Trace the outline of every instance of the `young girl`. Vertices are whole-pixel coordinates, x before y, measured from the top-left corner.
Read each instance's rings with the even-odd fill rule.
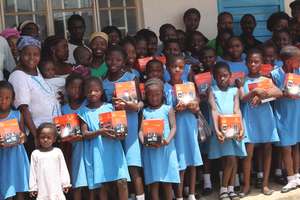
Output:
[[[262,157],[264,169],[263,174],[262,193],[266,195],[270,195],[274,192],[268,186],[271,163],[272,151],[272,143],[280,141],[279,139],[276,127],[275,119],[271,105],[269,102],[261,103],[263,99],[275,97],[276,98],[282,95],[281,91],[276,87],[266,90],[259,88],[249,91],[248,85],[269,79],[260,75],[260,69],[263,62],[263,57],[261,52],[257,49],[253,49],[248,52],[247,61],[247,65],[249,70],[249,74],[245,79],[244,87],[240,87],[240,98],[245,103],[243,107],[243,113],[245,128],[245,137],[244,142],[246,143],[247,155],[243,162],[243,166],[244,184],[243,191],[239,196],[246,196],[250,191],[250,186],[251,164],[254,149],[254,145],[261,144],[263,145]],[[268,123],[265,123],[265,119],[268,119]]]
[[[136,103],[123,101],[122,99],[113,98],[113,94],[115,90],[115,83],[122,82],[131,81],[135,81],[137,87],[139,85],[138,81],[135,75],[124,70],[126,61],[126,54],[122,48],[116,46],[108,50],[106,58],[106,61],[108,65],[108,71],[107,78],[103,82],[104,91],[108,102],[113,102],[116,109],[121,110],[126,110],[128,125],[128,134],[123,142],[123,146],[126,157],[127,163],[129,167],[129,171],[132,178],[136,194],[138,199],[144,199],[144,192],[143,183],[141,175],[141,169],[142,165],[140,144],[138,138],[138,114],[139,110],[143,107],[143,102],[139,101]],[[138,91],[138,89],[135,90]]]
[[[140,35],[136,35],[135,38],[135,46],[137,58],[142,58],[147,56],[148,54],[148,50],[147,41],[145,37]]]
[[[126,38],[125,39],[121,41],[121,45],[123,48],[127,55],[126,68],[124,69],[132,73],[138,78],[142,77],[141,76],[140,72],[136,69],[135,70],[137,59],[137,55],[135,47],[133,40],[134,39]]]
[[[271,64],[274,68],[282,67],[283,63],[282,62],[278,57],[277,49],[275,45],[271,43],[269,44],[265,44],[262,46],[264,61],[265,64]]]
[[[282,48],[288,45],[292,45],[292,39],[290,34],[288,30],[287,29],[284,29],[276,31],[273,33],[272,40],[276,46],[279,54],[279,52],[280,52]]]
[[[218,57],[217,61],[222,61],[228,64],[231,72],[244,72],[246,76],[247,73],[248,75],[248,69],[245,62],[245,54],[243,54],[244,48],[243,49],[243,44],[240,38],[234,36],[229,39],[226,44],[226,49],[225,53],[223,57]]]
[[[0,122],[8,120],[17,119],[19,123],[19,125],[21,132],[19,144],[15,146],[7,147],[3,147],[4,138],[0,137],[0,169],[1,173],[0,180],[0,199],[7,199],[12,200],[15,195],[17,200],[24,200],[23,192],[28,192],[29,170],[29,163],[28,159],[23,143],[25,142],[24,125],[24,120],[20,112],[12,109],[12,105],[14,100],[14,92],[13,88],[11,84],[5,81],[0,81]]]
[[[34,150],[31,156],[30,175],[29,186],[30,196],[39,199],[50,199],[65,200],[64,192],[66,194],[71,186],[69,174],[64,157],[62,151],[58,148],[51,146],[56,142],[57,131],[55,125],[50,123],[42,123],[37,130],[37,137],[39,145],[38,149]]]
[[[107,49],[108,43],[108,36],[106,33],[102,32],[94,32],[90,37],[89,42],[89,46],[92,51],[93,57],[93,59],[91,65],[91,76],[104,78],[106,75],[108,70],[107,65],[105,62],[104,57]]]
[[[121,141],[115,137],[114,130],[101,127],[99,128],[99,114],[113,111],[113,107],[112,104],[106,103],[102,100],[105,98],[101,80],[95,77],[91,77],[85,81],[84,88],[84,92],[87,99],[87,105],[81,109],[79,114],[82,120],[81,130],[82,130],[84,142],[84,159],[88,186],[91,189],[90,193],[91,197],[95,191],[91,191],[100,186],[100,199],[108,199],[107,193],[109,188],[108,187],[110,182],[115,183],[117,187],[119,197],[117,198],[120,200],[127,199],[128,196],[127,183],[130,179],[127,167],[125,156],[122,147]]]
[[[72,188],[74,189],[73,196],[73,200],[79,200],[83,199],[81,191],[82,187],[88,186],[84,161],[84,149],[82,141],[72,142],[72,146],[71,169],[71,178]],[[62,114],[66,114],[79,113],[81,109],[85,106],[85,102],[83,96],[83,77],[77,74],[72,74],[66,78],[66,82],[65,86],[68,103],[62,106]]]
[[[183,74],[184,61],[183,57],[172,57],[167,60],[168,69],[171,75],[171,79],[167,84],[166,82],[164,88],[166,99],[167,99],[166,104],[168,105],[172,105],[176,111],[176,128],[175,145],[177,153],[177,158],[179,163],[180,175],[181,183],[177,185],[176,190],[176,198],[179,199],[183,198],[183,183],[185,171],[189,172],[189,200],[195,200],[195,193],[196,171],[196,166],[202,165],[202,160],[201,156],[197,137],[198,133],[197,122],[195,115],[199,110],[199,103],[196,99],[186,104],[182,102],[177,102],[175,95],[174,97],[173,87],[177,84],[183,84],[187,82],[181,80],[182,72]]]
[[[299,133],[300,127],[299,116],[300,102],[299,98],[292,96],[285,92],[283,92],[282,98],[278,99],[274,102],[274,113],[276,121],[280,141],[278,144],[282,149],[283,162],[287,172],[287,177],[288,183],[282,188],[281,192],[288,192],[291,190],[296,189],[296,187],[300,186],[299,175],[299,149],[298,144],[300,140]],[[300,50],[296,47],[288,45],[281,50],[280,56],[284,64],[282,68],[278,68],[274,69],[271,73],[272,78],[277,87],[284,91],[285,77],[286,73],[291,73],[300,74],[299,68],[300,62]]]
[[[150,60],[146,65],[146,74],[147,80],[149,79],[156,78],[161,79],[159,80],[163,81],[163,77],[164,71],[163,63],[161,61],[154,59],[152,60]]]
[[[180,48],[180,46],[177,40],[171,39],[173,40],[169,40],[164,43],[164,48],[163,52],[164,54],[167,58],[168,60],[168,57],[177,56],[182,56],[182,52]],[[184,71],[183,71],[181,79],[184,81],[187,81],[191,79],[191,77],[193,77],[190,64],[185,64],[184,67]],[[166,63],[166,68],[164,74],[164,81],[167,82],[171,80],[170,74],[168,69],[168,65]]]
[[[207,42],[207,40],[203,34],[201,32],[197,31],[193,31],[189,33],[189,34],[186,41],[187,45],[187,48],[190,53],[190,55],[185,59],[191,64],[199,64],[199,60],[200,54],[202,50],[205,46]]]
[[[219,115],[236,114],[241,117],[239,102],[239,94],[237,88],[229,86],[229,81],[231,76],[231,72],[229,67],[227,63],[222,62],[218,62],[214,68],[213,73],[215,79],[217,84],[212,86],[211,90],[209,94],[209,102],[211,109],[212,119],[213,121],[215,134],[212,135],[209,142],[209,148],[208,159],[217,159],[221,158],[223,162],[223,174],[219,198],[222,200],[225,199],[238,199],[238,195],[234,193],[234,187],[235,177],[237,169],[237,157],[242,157],[247,155],[244,143],[242,140],[243,136],[244,129],[242,124],[239,134],[237,135],[237,139],[226,139],[221,131],[218,126],[218,119]]]
[[[175,115],[174,111],[172,107],[164,104],[163,91],[163,84],[161,80],[154,78],[148,80],[145,84],[146,99],[147,105],[143,111],[143,119],[164,119],[164,125],[163,142],[160,146],[154,147],[150,147],[144,146],[142,153],[144,170],[145,182],[146,185],[149,185],[150,193],[150,200],[159,200],[159,190],[160,184],[165,195],[163,199],[168,200],[172,200],[172,183],[178,183],[179,185],[180,180],[179,173],[179,169],[176,152],[174,140],[173,139],[175,135],[176,129],[176,124]],[[139,133],[139,137],[142,144],[144,143],[144,138],[142,130]]]

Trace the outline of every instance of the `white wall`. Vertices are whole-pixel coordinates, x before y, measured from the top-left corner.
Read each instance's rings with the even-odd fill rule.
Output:
[[[142,5],[143,9],[144,21],[145,28],[149,28],[157,33],[161,25],[165,23],[169,23],[173,24],[177,28],[184,30],[184,27],[182,18],[184,13],[187,9],[192,7],[196,8],[200,11],[201,15],[201,20],[199,30],[204,33],[207,37],[212,38],[216,36],[216,29],[217,13],[218,15],[217,8],[217,0],[143,0]]]
[[[171,23],[177,27],[175,28],[184,29],[182,17],[185,10],[192,7],[196,8],[200,11],[201,15],[201,20],[199,30],[205,34],[210,39],[215,37],[217,32],[216,25],[217,17],[218,13],[217,4],[217,0],[142,0],[142,4],[144,19],[144,26],[158,33],[159,28],[161,24],[167,23]],[[285,11],[290,15],[290,11],[289,4],[294,0],[285,0]]]

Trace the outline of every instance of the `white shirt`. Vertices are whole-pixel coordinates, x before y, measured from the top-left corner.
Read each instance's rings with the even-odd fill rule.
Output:
[[[53,90],[56,95],[57,99],[59,96],[58,92],[59,93],[65,94],[65,88],[66,76],[57,76],[57,77],[46,79],[45,77],[45,80],[50,86]]]
[[[4,69],[9,70],[7,71],[12,72],[16,65],[15,61],[11,52],[11,50],[5,38],[1,36],[0,37],[0,80],[2,80],[4,79],[3,72]]]
[[[31,155],[30,175],[29,182],[29,191],[37,191],[38,193],[37,200],[64,200],[66,199],[63,192],[63,188],[69,187],[71,186],[70,181],[70,176],[66,164],[62,151],[58,148],[53,148],[52,150],[47,152],[43,152],[39,150],[34,150]]]
[[[39,71],[37,76],[33,76],[26,73],[20,70],[16,70],[11,74],[9,78],[9,82],[13,85],[15,92],[15,99],[14,104],[17,109],[21,105],[28,105],[28,107],[32,117],[32,120],[37,128],[41,123],[46,122],[52,122],[53,118],[61,114],[60,109],[60,105],[53,90],[41,75]]]
[[[74,50],[79,46],[69,43],[68,44],[69,55],[68,58],[67,63],[74,64],[72,65],[76,64],[73,54]]]

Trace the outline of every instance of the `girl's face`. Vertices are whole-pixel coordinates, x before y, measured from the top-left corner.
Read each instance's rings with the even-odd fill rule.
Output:
[[[108,34],[109,38],[109,43],[113,46],[119,44],[120,40],[120,37],[118,33],[114,31]]]
[[[137,57],[136,49],[135,49],[134,45],[133,45],[129,43],[128,43],[123,46],[123,47],[127,55],[127,65],[130,65],[128,66],[133,67],[135,64]]]
[[[66,61],[68,59],[69,53],[68,45],[67,40],[63,39],[65,40],[62,40],[58,43],[57,43],[53,49],[54,53],[54,54],[58,60],[62,61]]]
[[[12,36],[8,38],[7,37],[7,41],[9,45],[14,58],[15,58],[15,61],[18,57],[18,53],[17,46],[18,37]]]
[[[256,26],[256,22],[255,21],[252,17],[248,16],[247,18],[246,16],[241,24],[241,27],[244,34],[248,35],[252,35],[253,32]]]
[[[34,37],[38,37],[39,35],[39,29],[37,25],[33,23],[30,23],[26,25],[22,30],[22,35],[28,35]]]
[[[177,39],[177,35],[176,30],[172,28],[169,28],[165,30],[163,34],[162,42],[164,42],[171,39]]]
[[[104,93],[103,94],[103,90],[101,86],[100,84],[99,86],[99,83],[95,81],[93,81],[89,83],[88,84],[85,89],[85,96],[87,97],[87,101],[90,103],[96,103],[102,100],[101,99],[101,98]]]
[[[163,88],[160,88],[159,85],[151,85],[147,87],[145,91],[145,95],[148,103],[151,107],[157,108],[161,106],[163,101]]]
[[[220,37],[220,41],[219,42],[221,47],[224,49],[226,48],[226,44],[228,40],[229,40],[232,35],[230,33],[226,32],[222,33],[221,33]]]
[[[101,37],[95,37],[90,43],[90,47],[92,51],[94,57],[102,57],[104,56],[107,49],[107,44],[106,40],[105,40]]]
[[[274,25],[273,30],[274,31],[282,30],[283,29],[288,28],[288,20],[282,19],[281,19]]]
[[[68,97],[72,100],[78,100],[82,98],[83,94],[83,81],[80,79],[75,79],[71,81],[66,88],[66,90]]]
[[[148,49],[147,42],[146,40],[139,40],[138,43],[137,41],[135,46],[136,50],[137,58],[142,58],[147,56],[148,52],[147,53]]]
[[[11,107],[13,102],[13,92],[9,89],[5,88],[1,88],[3,89],[0,89],[0,111],[3,112],[10,110]]]
[[[168,58],[169,55],[170,56],[180,56],[181,54],[181,50],[178,43],[170,43],[165,47],[164,52]]]
[[[183,32],[179,31],[177,31],[177,38],[181,49],[184,50],[185,50],[186,45],[185,44],[186,40],[185,35]]]
[[[290,34],[288,34],[284,32],[280,32],[282,33],[278,33],[277,37],[275,37],[275,41],[274,41],[278,48],[280,49],[286,46],[291,44],[291,39],[289,35]]]
[[[22,65],[22,67],[24,67],[28,69],[36,69],[37,66],[40,60],[40,49],[38,47],[32,46],[27,46],[21,51],[20,58],[20,62]]]
[[[233,40],[229,41],[228,50],[229,56],[230,54],[231,59],[240,59],[243,52],[243,46],[240,40],[236,39],[231,39]]]
[[[247,60],[247,66],[249,70],[249,73],[253,75],[256,75],[260,73],[261,66],[263,63],[263,59],[261,54],[250,54],[252,55],[247,55],[249,56]]]
[[[184,22],[186,29],[186,31],[193,31],[197,29],[199,25],[200,21],[200,20],[199,16],[193,13],[190,14],[185,17],[187,18],[184,18]]]
[[[205,41],[204,37],[198,34],[194,34],[192,37],[191,45],[192,51],[196,52],[200,52],[204,47],[205,45]]]
[[[180,80],[184,70],[184,66],[185,64],[184,60],[180,59],[176,59],[175,62],[170,64],[169,68],[170,74],[173,80],[179,81]]]
[[[45,128],[41,130],[41,133],[40,133],[38,138],[39,144],[43,149],[48,149],[52,147],[53,143],[54,143],[56,138],[55,137],[55,133],[53,129],[51,128]]]
[[[108,66],[110,74],[111,73],[115,73],[121,70],[125,64],[124,54],[123,56],[122,53],[118,51],[112,51],[107,57],[106,62]]]
[[[150,56],[154,55],[157,51],[158,45],[158,41],[156,37],[152,37],[150,38],[149,38],[147,43],[148,47],[148,55]]]
[[[274,65],[274,63],[277,57],[276,49],[272,47],[267,47],[269,48],[265,48],[264,51],[264,62],[265,64],[269,64]]]
[[[233,28],[233,20],[231,16],[226,14],[227,15],[223,15],[218,23],[218,30],[222,31],[223,30],[232,30]]]
[[[82,54],[81,59],[79,59],[79,64],[83,65],[88,67],[89,66],[91,65],[93,58],[92,52],[89,51],[91,50],[85,49],[83,50],[81,51],[83,52],[79,52]]]
[[[147,79],[155,78],[159,78],[157,79],[163,80],[163,76],[164,70],[163,72],[163,67],[160,63],[156,62],[152,63],[151,64],[148,68],[147,73],[146,71]]]
[[[206,67],[212,68],[215,65],[216,61],[216,55],[214,51],[213,50],[209,50],[204,52],[202,57],[201,60],[202,64]]]
[[[218,70],[217,71],[215,75],[215,79],[219,88],[226,89],[230,86],[229,85],[231,74],[226,68],[221,68]]]

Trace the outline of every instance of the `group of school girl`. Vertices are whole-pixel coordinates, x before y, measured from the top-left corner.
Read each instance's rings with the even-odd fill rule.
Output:
[[[114,42],[108,33],[94,32],[89,39],[89,47],[78,45],[73,54],[76,64],[70,67],[66,62],[69,53],[67,40],[58,36],[50,36],[41,44],[37,38],[29,35],[22,34],[17,43],[18,55],[16,68],[10,75],[7,81],[0,81],[0,121],[18,119],[21,132],[19,145],[4,148],[2,136],[0,140],[0,199],[26,199],[28,191],[31,198],[42,200],[65,199],[68,192],[74,200],[89,199],[146,199],[183,199],[194,200],[196,192],[197,169],[204,164],[204,191],[210,193],[212,189],[210,160],[219,160],[221,173],[219,200],[237,199],[247,196],[251,190],[250,181],[254,148],[259,147],[262,153],[258,158],[263,164],[261,190],[264,195],[272,195],[273,190],[268,187],[272,156],[272,147],[276,147],[282,158],[283,166],[287,174],[287,182],[280,192],[288,192],[300,186],[299,163],[300,121],[300,99],[285,92],[285,74],[290,73],[300,74],[300,51],[289,37],[285,44],[282,38],[291,36],[286,29],[274,30],[273,40],[255,48],[244,49],[245,44],[240,37],[233,36],[232,32],[222,27],[228,20],[233,19],[230,13],[221,13],[218,19],[218,39],[207,43],[207,39],[199,31],[192,31],[186,48],[179,40],[180,34],[171,24],[164,24],[160,30],[160,38],[163,42],[160,53],[157,46],[153,49],[153,32],[146,29],[140,31],[134,39],[128,38]],[[72,143],[71,153],[66,151],[63,144],[57,144],[57,130],[52,121],[55,116],[77,113],[81,121],[81,131],[80,140]],[[187,103],[176,100],[174,85],[194,82],[194,75],[209,71],[213,77],[212,85],[205,94],[200,94],[195,84],[197,97]],[[128,124],[128,135],[123,138],[116,137],[112,130],[99,126],[99,114],[116,110],[125,110]],[[164,123],[163,142],[155,146],[145,146],[141,124],[144,119],[162,119]],[[218,126],[218,115],[239,115],[242,119],[241,130],[235,138],[227,139]],[[115,97],[115,83],[133,81],[136,85],[138,102],[129,102]],[[211,136],[204,142],[199,142],[198,137],[199,132],[198,115],[199,111],[203,114],[212,130]],[[166,64],[155,58],[147,62],[144,73],[136,65],[137,59],[149,55],[166,56]],[[270,78],[274,85],[268,90],[257,88],[249,92],[248,85]],[[260,69],[263,63],[270,63],[274,68],[268,76],[261,76]],[[237,173],[243,174],[242,192],[238,193],[234,190]],[[232,85],[230,79],[233,72],[245,72],[245,78],[238,80]],[[186,14],[185,18],[199,17],[198,12],[193,9]],[[85,22],[77,15],[72,18],[73,24]],[[138,85],[143,82],[145,87],[143,100]],[[92,57],[103,59],[103,63],[96,62],[100,67],[92,65],[94,61]],[[63,95],[57,89],[63,76]],[[274,101],[263,103],[266,98],[275,98]],[[253,16],[247,15],[249,21],[253,20]],[[32,145],[36,146],[31,154]]]

